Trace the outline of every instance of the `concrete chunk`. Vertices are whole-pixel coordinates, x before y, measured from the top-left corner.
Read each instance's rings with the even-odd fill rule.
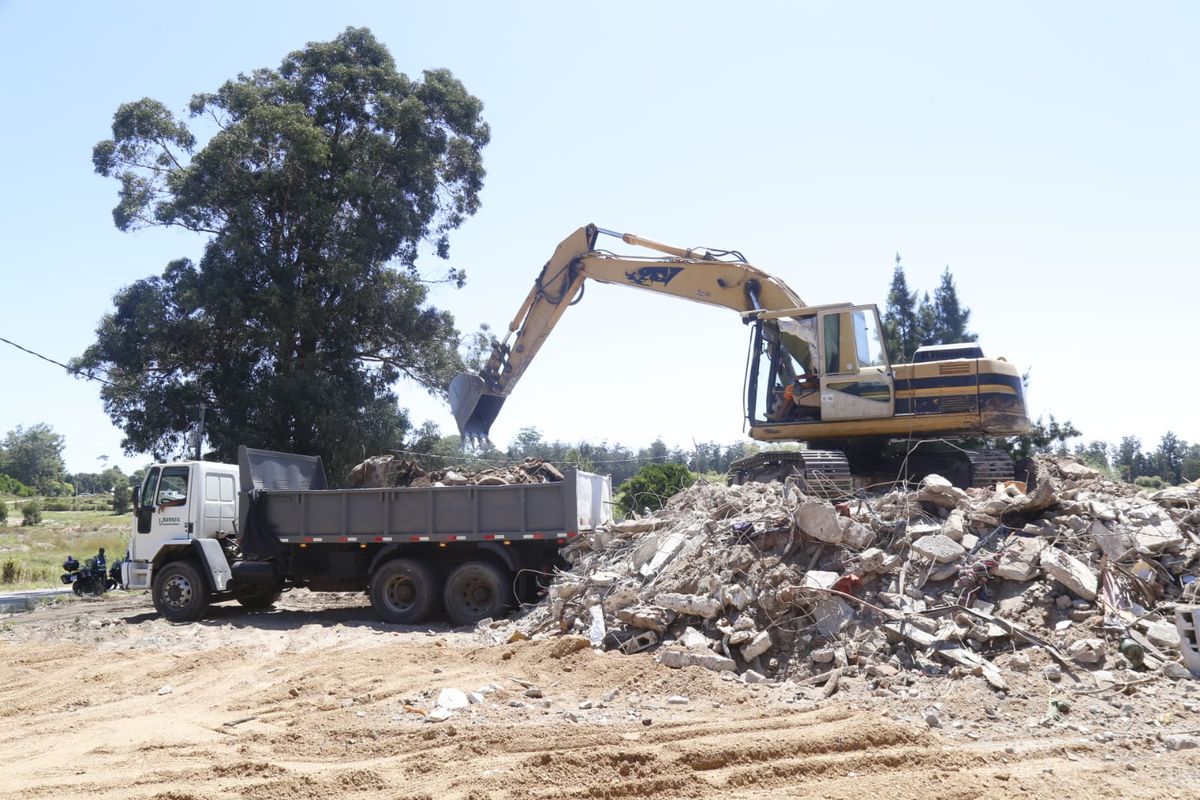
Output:
[[[671,622],[675,619],[676,615],[674,611],[658,606],[644,605],[624,608],[617,611],[617,616],[619,620],[633,627],[662,633]]]
[[[706,619],[714,618],[720,613],[722,606],[721,602],[715,598],[701,595],[689,595],[670,592],[660,594],[655,597],[654,604],[681,614],[700,617]]]
[[[839,517],[834,507],[827,503],[813,499],[805,499],[797,508],[793,516],[796,527],[805,535],[816,540],[832,544],[841,544],[844,537],[842,527],[839,522]]]
[[[1087,565],[1065,552],[1056,548],[1047,548],[1041,554],[1040,563],[1055,580],[1077,595],[1091,602],[1097,598],[1098,578]]]
[[[773,643],[768,632],[760,632],[750,643],[742,647],[742,656],[747,661],[751,661],[760,656],[770,649]]]
[[[966,551],[960,544],[944,534],[939,533],[924,537],[915,541],[912,546],[913,551],[924,558],[940,564],[952,562],[962,557]]]
[[[1021,582],[1031,580],[1038,574],[1041,553],[1047,548],[1048,543],[1042,539],[1023,537],[1012,537],[1005,543],[1005,549],[993,574],[1002,579]]]
[[[671,647],[661,651],[657,660],[666,667],[681,668],[691,666],[698,666],[715,672],[735,672],[736,666],[732,659],[707,651]]]
[[[967,496],[965,491],[952,485],[950,481],[939,475],[932,474],[925,477],[920,484],[917,495],[919,501],[932,503],[941,507],[951,509],[957,507],[960,502],[966,500]]]

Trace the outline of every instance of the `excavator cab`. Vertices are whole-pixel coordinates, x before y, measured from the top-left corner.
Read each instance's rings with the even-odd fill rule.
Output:
[[[813,424],[894,416],[894,378],[882,341],[878,309],[873,305],[852,306],[840,304],[765,313],[754,324],[746,415],[753,426]]]

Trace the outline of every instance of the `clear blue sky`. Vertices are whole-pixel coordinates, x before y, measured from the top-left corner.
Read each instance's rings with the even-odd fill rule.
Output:
[[[913,286],[932,289],[948,264],[987,351],[1032,368],[1031,408],[1072,419],[1089,439],[1135,434],[1152,444],[1166,429],[1199,441],[1196,303],[1200,257],[1200,7],[1193,3],[743,3],[351,3],[0,3],[0,160],[0,334],[64,361],[84,350],[117,288],[161,270],[172,257],[200,255],[202,242],[193,236],[154,230],[122,235],[110,223],[117,185],[92,173],[90,154],[120,103],[150,95],[182,114],[188,98],[242,71],[276,65],[287,52],[353,25],[370,26],[407,73],[447,66],[482,100],[493,131],[482,210],[451,238],[452,264],[467,269],[467,288],[439,290],[435,298],[467,330],[484,321],[502,330],[558,241],[588,221],[677,244],[734,248],[789,282],[807,302],[883,302],[897,250]],[[613,287],[596,286],[566,316],[492,429],[501,444],[522,426],[536,425],[550,438],[679,443],[739,439],[746,333],[730,313]],[[120,456],[119,435],[102,411],[96,386],[0,345],[0,430],[46,421],[66,437],[69,469],[91,470],[102,453],[131,468],[145,459]],[[449,410],[410,385],[398,387],[405,405],[452,433]]]

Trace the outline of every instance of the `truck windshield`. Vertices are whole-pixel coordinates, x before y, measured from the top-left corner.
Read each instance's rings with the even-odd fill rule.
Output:
[[[155,504],[160,507],[167,506],[180,506],[185,504],[187,499],[188,475],[189,467],[165,467],[162,472]]]

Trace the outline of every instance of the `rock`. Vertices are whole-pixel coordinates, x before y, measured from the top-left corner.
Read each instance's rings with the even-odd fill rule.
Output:
[[[1059,682],[1062,677],[1062,672],[1060,667],[1056,664],[1047,665],[1043,670],[1043,675],[1052,682]]]
[[[1146,634],[1151,643],[1160,648],[1178,651],[1180,647],[1179,631],[1174,623],[1158,621],[1149,624]]]
[[[691,595],[675,593],[661,593],[654,598],[655,605],[683,614],[709,619],[714,618],[719,614],[722,608],[721,602],[715,598],[699,595]]]
[[[772,680],[752,669],[748,669],[741,674],[741,679],[744,683],[751,684],[759,684],[772,683]]]
[[[530,687],[524,692],[524,696],[533,699],[539,699],[544,697],[544,693],[543,690],[536,686],[534,687]]]
[[[940,712],[937,708],[929,707],[923,713],[923,718],[928,727],[933,728],[941,727]]]
[[[1029,670],[1031,666],[1030,658],[1025,653],[1017,653],[1012,656],[1007,665],[1015,671],[1021,672],[1025,672]]]
[[[1100,520],[1095,520],[1088,529],[1088,533],[1108,558],[1113,561],[1120,561],[1129,552],[1130,544],[1126,538],[1115,531],[1107,524]]]
[[[754,601],[754,594],[752,590],[746,588],[739,584],[722,587],[721,592],[721,601],[725,606],[743,610]]]
[[[592,709],[593,705],[592,701],[588,700],[583,700],[578,705],[579,710],[585,710]]]
[[[918,489],[917,496],[918,501],[929,502],[944,508],[952,509],[957,507],[959,503],[968,499],[965,491],[952,485],[950,481],[936,474],[930,474],[923,479]]]
[[[960,509],[955,508],[950,514],[944,522],[941,528],[941,533],[954,540],[961,543],[966,533],[966,521],[964,512]]]
[[[161,687],[157,692],[158,695],[162,696],[170,694],[173,692],[173,687],[169,684],[168,684]]]
[[[1067,649],[1067,656],[1080,665],[1091,665],[1101,663],[1105,657],[1105,644],[1102,639],[1083,639],[1073,642]]]
[[[618,610],[616,614],[619,620],[633,627],[643,630],[650,630],[661,634],[676,617],[676,613],[670,609],[652,605],[639,605]]]
[[[1085,564],[1064,551],[1051,547],[1042,551],[1040,563],[1055,580],[1077,595],[1093,602],[1097,595],[1098,579],[1095,573]]]
[[[1168,734],[1162,736],[1162,742],[1167,749],[1173,751],[1200,747],[1200,740],[1193,736],[1178,734]]]
[[[809,537],[830,544],[841,544],[843,540],[843,534],[838,514],[831,504],[815,499],[806,498],[797,507],[793,515],[793,521],[800,532]]]
[[[1066,610],[1071,608],[1073,603],[1072,598],[1066,594],[1060,594],[1055,599],[1055,607],[1061,610]]]
[[[666,703],[672,705],[686,705],[690,702],[688,698],[680,695],[675,695],[667,698]]]
[[[467,694],[467,697],[470,704],[479,704],[483,703],[485,699],[485,695],[479,692],[472,692]]]
[[[924,558],[939,564],[943,564],[958,560],[967,552],[960,544],[944,534],[935,534],[916,540],[912,545],[913,551]]]
[[[863,551],[859,554],[859,563],[864,573],[878,573],[883,572],[883,567],[888,555],[886,552],[878,548],[870,548]]]
[[[1166,661],[1160,666],[1160,671],[1164,676],[1173,680],[1185,680],[1197,677],[1190,672],[1187,667],[1180,663],[1175,661]]]
[[[1039,562],[1041,554],[1049,544],[1041,539],[1012,535],[1005,543],[1005,549],[999,559],[998,565],[993,574],[1005,580],[1021,582],[1032,580],[1039,572]]]
[[[835,655],[833,647],[825,647],[814,650],[810,653],[810,658],[814,663],[823,664],[827,664],[833,662]]]
[[[706,650],[710,649],[711,640],[696,628],[688,626],[684,631],[679,640],[682,645],[689,649],[701,649]]]
[[[980,539],[975,535],[970,533],[964,533],[962,537],[958,542],[969,552],[973,551]]]
[[[1139,554],[1148,555],[1157,554],[1180,547],[1184,541],[1183,535],[1174,521],[1164,513],[1160,513],[1133,533],[1133,544]]]
[[[434,706],[451,710],[455,710],[467,707],[471,703],[466,693],[459,689],[455,688],[443,688],[439,693]]]
[[[445,707],[437,706],[424,716],[424,721],[432,723],[443,722],[453,716],[453,711]]]
[[[1059,470],[1063,477],[1067,479],[1076,481],[1091,480],[1099,477],[1100,473],[1096,470],[1083,464],[1071,461],[1059,461]]]
[[[752,661],[763,654],[770,649],[773,643],[768,632],[760,632],[750,643],[742,647],[741,651],[743,658],[747,661]]]
[[[731,659],[716,654],[710,651],[690,650],[683,648],[670,647],[662,650],[658,656],[658,661],[665,666],[675,668],[681,668],[691,666],[698,666],[715,672],[734,672],[736,668],[735,662]]]

